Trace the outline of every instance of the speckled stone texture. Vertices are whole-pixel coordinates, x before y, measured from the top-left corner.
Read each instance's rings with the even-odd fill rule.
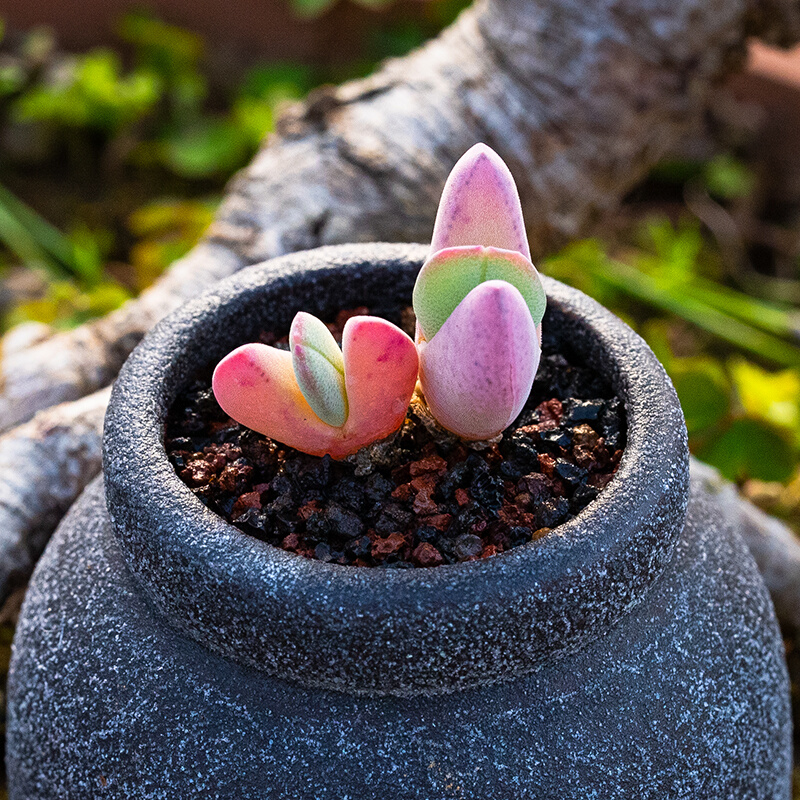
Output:
[[[130,360],[115,389],[106,429],[106,510],[101,483],[93,484],[62,524],[36,570],[18,629],[9,683],[8,766],[12,798],[287,798],[330,799],[559,798],[712,798],[789,800],[791,730],[787,676],[773,608],[753,562],[737,532],[723,526],[713,501],[696,488],[689,492],[685,431],[675,393],[652,354],[635,334],[588,298],[548,280],[547,336],[583,352],[610,375],[629,415],[628,444],[617,476],[595,502],[571,522],[536,543],[485,561],[404,572],[348,568],[300,558],[246,536],[205,509],[170,469],[161,441],[162,421],[171,400],[197,365],[214,359],[264,328],[285,328],[298,308],[323,314],[362,303],[378,308],[406,299],[425,250],[412,246],[360,246],[317,250],[250,269],[179,311],[159,326]]]

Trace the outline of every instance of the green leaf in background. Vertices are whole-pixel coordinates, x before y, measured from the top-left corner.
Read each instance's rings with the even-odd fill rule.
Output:
[[[703,171],[703,178],[705,186],[709,194],[722,200],[731,200],[746,197],[752,194],[756,183],[755,176],[750,168],[741,161],[730,154],[722,154],[714,158],[705,165]]]
[[[239,127],[232,122],[225,119],[203,118],[168,135],[163,142],[160,150],[162,164],[177,175],[186,178],[203,178],[229,173],[244,165],[249,153],[248,142]]]
[[[243,138],[251,148],[256,149],[264,137],[274,129],[275,117],[275,108],[271,102],[245,97],[235,101],[232,111],[233,120],[241,133]]]
[[[631,254],[636,266],[659,280],[673,282],[684,280],[696,274],[700,257],[704,249],[704,242],[700,228],[696,221],[683,219],[676,225],[667,217],[654,216],[644,224],[639,234],[642,249]]]
[[[215,199],[204,201],[163,199],[147,204],[132,214],[128,221],[128,228],[138,240],[131,248],[130,261],[136,276],[136,288],[141,291],[152,283],[172,262],[186,254],[197,242],[210,224],[219,201]]]
[[[205,50],[202,38],[186,30],[167,23],[143,12],[133,12],[124,16],[119,27],[120,37],[135,47],[138,69],[149,71],[159,76],[164,85],[172,123],[185,123],[199,116],[208,92],[207,79],[198,69]]]
[[[315,84],[312,71],[299,65],[276,63],[253,68],[248,72],[238,96],[234,102],[231,113],[233,122],[239,129],[251,148],[256,148],[267,133],[272,132],[279,107],[283,103],[301,99]]]
[[[17,63],[8,63],[4,64],[0,63],[0,98],[16,93],[23,87],[26,81],[26,74],[21,65]]]
[[[107,313],[114,310],[132,296],[128,291],[115,282],[106,280],[86,291],[81,291],[74,283],[67,281],[56,281],[50,284],[46,295],[39,299],[19,304],[7,314],[3,324],[7,328],[26,322],[39,322],[61,329],[72,328],[90,319]]]
[[[607,306],[618,307],[619,293],[605,281],[600,278],[608,258],[603,244],[598,239],[584,239],[568,244],[557,253],[549,256],[539,265],[542,272],[582,291]]]
[[[670,340],[670,335],[672,327],[672,322],[667,319],[654,318],[646,321],[641,327],[640,333],[650,347],[653,351],[660,362],[669,373],[673,355],[672,346]]]
[[[245,76],[239,93],[241,97],[247,97],[265,100],[273,100],[276,96],[295,97],[300,97],[312,89],[317,82],[314,72],[310,66],[298,63],[276,62],[268,64],[259,65],[250,69]]]
[[[764,481],[786,481],[791,477],[795,464],[795,459],[792,447],[783,431],[760,419],[745,417],[734,420],[720,436],[711,441],[697,453],[699,457],[717,468],[728,479],[739,482],[752,478]]]
[[[15,196],[12,192],[0,184],[0,240],[21,260],[29,266],[43,268],[52,279],[60,279],[70,274],[88,283],[97,282],[102,269],[102,255],[99,250],[99,239],[97,234],[88,232],[85,226],[80,226],[69,237],[63,234]]]
[[[203,40],[200,36],[185,29],[165,22],[145,12],[137,11],[124,15],[118,27],[118,32],[121,39],[135,46],[139,61],[165,77],[195,70],[205,50]]]
[[[729,362],[729,370],[733,379],[741,405],[749,416],[763,419],[777,426],[789,429],[800,439],[800,369],[788,369],[777,372],[769,372],[750,362],[736,357]]]
[[[707,357],[698,356],[686,358],[672,358],[669,365],[669,373],[679,397],[685,416],[688,431],[690,435],[705,431],[720,422],[729,414],[731,407],[731,387],[722,367],[717,361]]]
[[[338,0],[289,0],[290,5],[295,14],[299,17],[304,18],[313,18],[321,15],[331,8]]]
[[[70,67],[65,66],[49,83],[34,87],[15,101],[15,115],[22,121],[35,121],[55,123],[66,127],[93,128],[113,134],[126,125],[140,119],[151,111],[163,94],[162,82],[156,74],[147,70],[135,70],[123,77],[119,55],[109,50],[99,48],[73,60]]]

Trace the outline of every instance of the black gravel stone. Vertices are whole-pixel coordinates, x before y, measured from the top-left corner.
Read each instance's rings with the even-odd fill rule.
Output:
[[[605,406],[605,401],[601,400],[590,400],[584,401],[578,400],[574,400],[565,404],[565,420],[569,423],[576,423],[594,421],[598,419]]]
[[[587,471],[579,466],[563,459],[557,459],[555,465],[555,471],[559,477],[565,480],[572,486],[577,486],[586,482],[588,475]]]
[[[482,551],[484,546],[483,541],[479,536],[472,534],[461,534],[453,541],[453,553],[458,561],[465,561],[472,557],[478,556]]]

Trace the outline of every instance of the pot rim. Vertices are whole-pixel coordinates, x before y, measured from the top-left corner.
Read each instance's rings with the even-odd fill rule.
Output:
[[[323,315],[363,303],[374,308],[381,298],[410,298],[412,282],[428,251],[423,245],[334,245],[286,256],[245,269],[174,312],[151,330],[126,363],[113,389],[104,431],[104,463],[107,503],[115,533],[130,568],[152,602],[171,624],[217,653],[272,675],[309,685],[360,694],[384,695],[435,694],[506,679],[533,671],[544,662],[576,650],[602,635],[640,601],[670,560],[682,526],[688,499],[688,451],[685,425],[675,390],[651,350],[629,327],[584,294],[545,277],[549,312],[544,324],[562,343],[585,348],[587,360],[606,369],[628,415],[627,444],[615,478],[580,514],[540,540],[486,560],[414,570],[383,570],[349,567],[307,559],[248,536],[205,507],[175,473],[163,447],[164,420],[171,403],[198,367],[215,362],[237,345],[255,339],[260,330],[284,328],[298,309]]]

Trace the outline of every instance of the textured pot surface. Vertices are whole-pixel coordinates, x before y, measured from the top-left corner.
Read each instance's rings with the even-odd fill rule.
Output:
[[[348,569],[301,558],[244,535],[204,507],[176,475],[165,456],[161,433],[167,410],[190,374],[266,330],[287,330],[296,310],[306,309],[323,318],[363,303],[374,311],[406,305],[426,249],[407,245],[365,245],[320,249],[275,260],[222,283],[157,326],[129,360],[117,381],[106,422],[104,467],[110,514],[127,562],[155,606],[179,629],[221,654],[274,675],[318,686],[372,694],[438,693],[532,671],[557,652],[570,652],[608,630],[648,589],[670,557],[681,528],[688,493],[688,456],[685,427],[678,400],[663,369],[645,343],[619,320],[585,295],[552,281],[545,282],[550,304],[543,331],[608,374],[625,403],[629,424],[626,449],[617,476],[594,504],[552,536],[497,558],[431,570],[399,571]]]
[[[163,321],[131,358],[115,389],[106,432],[106,510],[101,483],[93,485],[59,528],[36,571],[19,624],[9,683],[8,762],[12,798],[414,798],[789,798],[791,728],[787,674],[772,605],[750,556],[736,532],[720,526],[712,501],[695,491],[685,517],[689,491],[685,431],[675,393],[651,352],[628,328],[586,297],[550,281],[545,333],[607,373],[627,406],[628,444],[617,475],[600,497],[572,521],[538,542],[492,559],[431,569],[391,571],[348,568],[302,559],[244,535],[207,510],[175,476],[160,441],[165,410],[196,368],[266,329],[286,329],[296,309],[323,315],[364,303],[377,312],[407,300],[424,248],[363,245],[306,252],[247,270]]]

